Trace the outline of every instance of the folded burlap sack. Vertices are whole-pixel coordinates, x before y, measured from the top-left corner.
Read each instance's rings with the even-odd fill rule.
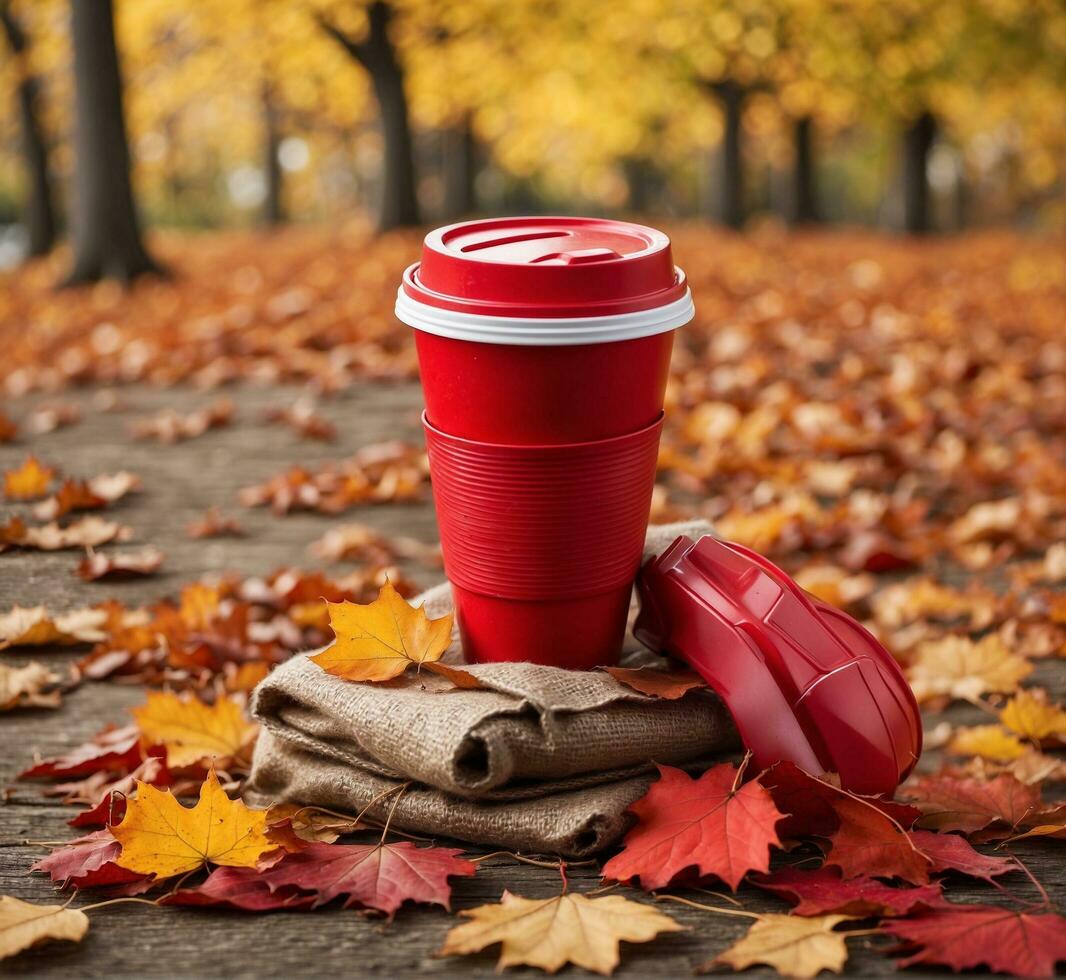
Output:
[[[737,741],[728,713],[712,693],[701,688],[671,702],[644,696],[601,672],[579,672],[525,663],[467,665],[484,689],[460,691],[434,675],[410,673],[385,684],[356,684],[334,677],[301,654],[275,670],[255,691],[251,712],[263,725],[246,794],[254,802],[283,800],[366,814],[402,829],[515,850],[586,856],[616,842],[631,824],[625,809],[647,790],[655,763],[692,764],[736,747]],[[661,552],[678,534],[701,535],[711,530],[703,521],[649,528],[645,556]],[[447,582],[419,596],[431,618],[451,611],[451,592]],[[636,667],[659,661],[628,636],[622,664]],[[457,634],[443,660],[463,663]]]

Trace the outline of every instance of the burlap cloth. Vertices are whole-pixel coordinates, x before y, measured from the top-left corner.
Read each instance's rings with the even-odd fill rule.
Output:
[[[254,692],[251,712],[263,724],[245,794],[251,802],[288,801],[365,814],[380,822],[391,812],[392,827],[519,851],[584,857],[617,842],[631,824],[625,809],[648,789],[655,763],[693,764],[737,747],[736,735],[725,709],[709,691],[697,689],[674,701],[645,697],[601,671],[579,672],[524,663],[468,665],[485,690],[459,690],[433,675],[411,673],[386,684],[355,684],[327,674],[303,654],[278,667]],[[704,521],[650,527],[645,556],[660,552],[679,534],[700,535],[711,531]],[[419,597],[431,618],[451,611],[450,587],[445,582]],[[632,667],[659,662],[628,634],[622,664]],[[463,663],[457,634],[444,661]]]

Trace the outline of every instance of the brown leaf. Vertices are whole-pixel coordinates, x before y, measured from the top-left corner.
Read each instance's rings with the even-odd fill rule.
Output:
[[[114,552],[109,553],[89,551],[86,556],[78,565],[76,571],[81,578],[87,581],[94,581],[106,578],[120,578],[152,575],[161,567],[165,556],[159,549],[149,546],[138,551]]]
[[[648,667],[635,668],[609,667],[605,669],[614,679],[640,693],[666,700],[675,700],[684,696],[688,691],[698,688],[706,688],[706,682],[695,671],[678,669],[666,670]]]
[[[59,707],[61,700],[60,692],[56,688],[60,681],[60,677],[38,662],[31,662],[23,667],[15,667],[0,663],[0,712],[16,708],[40,707],[51,708]]]

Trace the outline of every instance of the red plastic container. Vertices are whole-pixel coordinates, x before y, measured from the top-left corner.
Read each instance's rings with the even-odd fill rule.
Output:
[[[747,548],[705,536],[695,542],[683,536],[643,568],[637,581],[642,606],[633,631],[652,650],[669,652],[690,664],[716,690],[734,717],[739,733],[759,770],[786,759],[815,775],[837,773],[844,789],[865,794],[891,794],[912,769],[922,750],[922,724],[917,704],[898,665],[882,644],[853,618],[805,593],[785,572]]]
[[[510,446],[466,440],[442,432],[423,419],[446,571],[452,586],[467,659],[531,661],[581,669],[614,662],[621,644],[632,582],[640,563],[654,482],[662,417],[634,433],[611,439],[559,446]]]
[[[397,317],[414,327],[425,399],[427,442],[446,569],[452,583],[466,654],[478,661],[535,661],[583,669],[616,661],[621,646],[631,586],[640,559],[649,511],[673,331],[694,315],[684,275],[674,266],[667,236],[644,226],[593,218],[537,218],[488,219],[446,227],[426,235],[421,262],[406,270],[396,304]]]

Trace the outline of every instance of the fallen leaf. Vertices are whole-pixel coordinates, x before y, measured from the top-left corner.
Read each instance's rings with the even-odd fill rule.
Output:
[[[1026,746],[1015,736],[999,725],[982,725],[957,729],[948,746],[948,751],[956,755],[975,756],[996,761],[1008,761],[1021,757],[1026,751]]]
[[[53,849],[51,853],[31,866],[30,870],[48,873],[52,881],[63,886],[92,887],[121,884],[142,880],[145,876],[121,867],[115,863],[122,847],[107,828],[70,841],[60,847]]]
[[[115,791],[107,791],[96,805],[82,811],[68,822],[68,826],[81,828],[86,827],[110,827],[121,821],[125,813],[127,801],[127,796]]]
[[[4,472],[4,492],[7,499],[20,501],[37,499],[44,496],[52,479],[55,475],[55,470],[42,464],[35,456],[29,455],[19,468]]]
[[[259,725],[246,719],[240,702],[231,697],[220,697],[212,704],[206,704],[193,696],[183,697],[167,692],[148,692],[145,705],[130,710],[146,742],[166,747],[168,765],[172,768],[181,768],[211,761],[217,765],[225,765],[243,753],[255,738]]]
[[[201,518],[187,525],[186,532],[190,538],[197,539],[224,537],[241,537],[246,533],[235,519],[224,516],[219,507],[211,506]]]
[[[797,903],[792,910],[793,915],[812,916],[833,913],[861,918],[877,916],[897,916],[909,914],[916,909],[936,907],[942,901],[940,884],[936,882],[914,887],[896,887],[866,876],[860,876],[845,881],[838,869],[824,867],[808,871],[791,868],[780,870],[769,876],[758,876],[753,879],[756,885]]]
[[[418,847],[410,842],[363,844],[310,843],[307,847],[285,856],[280,862],[265,870],[247,872],[266,882],[272,890],[295,888],[315,895],[313,906],[323,905],[339,897],[345,898],[344,907],[362,907],[382,911],[391,918],[405,901],[440,905],[450,909],[451,888],[447,880],[453,876],[469,876],[476,873],[477,865],[460,857],[461,850],[441,847]]]
[[[781,844],[775,829],[782,816],[768,792],[757,780],[738,786],[741,773],[732,765],[721,763],[694,780],[678,768],[659,766],[660,779],[628,809],[639,819],[637,825],[624,838],[622,851],[610,859],[603,868],[604,878],[625,882],[639,877],[642,887],[649,890],[663,887],[682,871],[694,866],[701,875],[716,875],[735,891],[747,871],[768,871],[770,848]]]
[[[27,425],[31,432],[39,435],[48,433],[77,423],[82,417],[81,409],[77,405],[70,403],[57,402],[52,404],[39,406],[28,416]]]
[[[206,407],[183,415],[171,409],[164,409],[151,418],[132,423],[129,428],[130,433],[134,439],[153,439],[166,444],[171,444],[200,436],[210,429],[228,425],[232,419],[235,406],[227,399],[219,399]]]
[[[946,696],[961,700],[977,701],[980,695],[993,692],[1012,693],[1032,670],[1032,664],[1012,653],[997,634],[990,634],[976,642],[965,637],[950,635],[938,640],[924,642],[919,646],[917,656],[908,671],[908,678],[918,701],[926,701],[938,696]]]
[[[0,412],[0,444],[4,444],[12,442],[17,438],[18,428],[16,424],[9,418],[4,413]]]
[[[69,778],[87,775],[98,772],[115,772],[126,773],[137,767],[144,758],[141,747],[141,733],[134,725],[121,728],[107,728],[95,735],[92,740],[62,755],[38,762],[20,774],[19,779],[38,778]]]
[[[280,408],[269,408],[262,414],[266,422],[286,424],[305,438],[322,441],[333,441],[336,437],[336,427],[326,419],[315,412],[313,402],[306,399],[301,399],[291,405]]]
[[[934,909],[910,919],[895,919],[882,924],[881,931],[902,940],[905,946],[918,949],[915,953],[896,962],[900,968],[921,964],[945,965],[957,972],[985,965],[994,971],[1017,976],[1050,976],[1054,974],[1056,963],[1066,958],[1066,919],[1052,912],[1031,913],[984,905],[962,906]]]
[[[966,839],[955,834],[945,833],[941,834],[921,830],[909,832],[909,838],[931,862],[931,871],[939,873],[952,871],[991,882],[993,878],[1019,869],[1018,863],[1011,857],[987,856],[975,850]]]
[[[824,969],[840,974],[847,960],[846,933],[834,932],[834,927],[850,919],[846,915],[832,915],[805,917],[768,913],[759,916],[744,937],[716,958],[714,962],[728,965],[736,972],[757,964],[769,965],[781,975],[803,978],[813,978]]]
[[[50,551],[75,548],[80,549],[93,548],[114,541],[125,541],[132,537],[132,529],[92,514],[62,527],[56,522],[38,526],[28,526],[18,518],[11,518],[6,525],[0,526],[0,551],[5,547],[18,547]]]
[[[439,955],[462,955],[478,952],[490,945],[501,943],[498,971],[510,966],[529,965],[553,973],[568,963],[605,975],[612,973],[619,963],[619,941],[647,942],[662,933],[681,931],[682,926],[655,908],[614,895],[594,898],[568,893],[546,899],[528,899],[504,891],[499,904],[485,905],[461,911],[461,915],[471,920],[451,928]]]
[[[687,670],[663,670],[652,668],[637,668],[607,667],[607,672],[617,681],[643,694],[667,700],[675,700],[681,698],[689,691],[696,688],[706,688],[706,682],[695,672]]]
[[[39,662],[31,662],[21,667],[14,667],[0,663],[0,711],[33,707],[58,708],[61,702],[61,694],[56,687],[60,681],[60,677]]]
[[[179,889],[164,896],[160,903],[165,905],[218,906],[253,912],[262,912],[280,909],[310,908],[315,900],[315,895],[292,888],[274,888],[256,871],[244,868],[221,867],[212,871],[204,881],[195,887]]]
[[[153,575],[162,565],[165,555],[157,548],[149,546],[138,551],[116,552],[108,553],[89,551],[76,568],[77,575],[86,581],[95,581],[106,578],[121,578]]]
[[[315,807],[289,803],[271,805],[267,812],[267,825],[272,829],[284,824],[299,838],[305,842],[333,843],[343,834],[353,833],[362,827],[356,817],[344,817],[338,814]]]
[[[136,783],[136,796],[128,801],[125,817],[111,831],[123,847],[116,862],[119,866],[141,874],[165,878],[191,871],[207,863],[233,867],[254,867],[265,854],[277,846],[266,837],[265,812],[249,810],[240,800],[230,800],[220,786],[212,769],[201,787],[198,802],[193,808],[184,808],[169,790],[162,791],[142,781]]]
[[[1049,702],[1047,692],[1041,689],[1028,689],[1018,691],[1008,702],[999,713],[1000,721],[1019,736],[1038,742],[1053,739],[1059,741],[1066,739],[1066,711],[1060,705]]]
[[[106,622],[108,616],[104,610],[85,608],[58,615],[50,615],[45,606],[27,607],[14,606],[9,613],[0,617],[0,650],[10,647],[64,645],[98,642],[106,636],[102,628]]]
[[[83,938],[89,927],[89,920],[84,912],[57,905],[34,905],[9,896],[0,896],[0,959],[10,957],[44,940],[67,940],[78,942]]]
[[[826,859],[826,866],[839,868],[846,879],[864,876],[902,879],[913,884],[926,884],[929,879],[930,862],[918,849],[902,827],[876,807],[852,797],[842,795],[832,804],[841,822],[839,827],[830,837],[830,847]]]
[[[140,487],[139,477],[125,471],[121,471],[114,474],[103,474],[84,480],[67,479],[53,495],[34,507],[34,515],[38,520],[52,521],[73,511],[92,510],[104,507]]]
[[[1040,788],[1027,785],[1010,775],[1005,774],[990,780],[960,779],[949,776],[927,776],[914,778],[903,786],[902,792],[922,811],[921,826],[938,831],[959,831],[970,833],[984,829],[995,823],[1003,823],[1009,828],[1014,828],[1040,809]]]
[[[331,624],[336,638],[326,650],[310,658],[327,672],[350,681],[384,681],[399,676],[409,667],[437,661],[447,648],[451,639],[452,618],[450,614],[434,620],[429,619],[423,609],[410,606],[399,594],[390,582],[385,581],[376,600],[364,606],[349,602],[327,602]]]

